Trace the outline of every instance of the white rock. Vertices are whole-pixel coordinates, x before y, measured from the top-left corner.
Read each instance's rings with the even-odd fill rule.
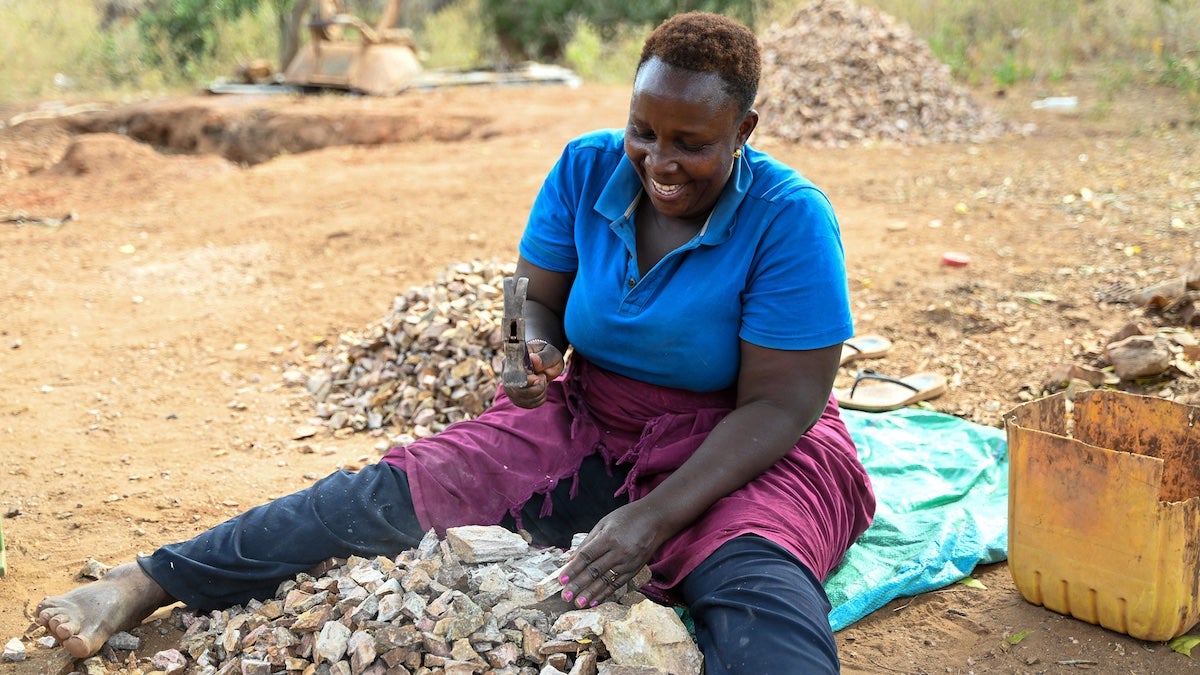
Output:
[[[23,662],[26,658],[26,649],[23,643],[17,638],[13,638],[5,644],[3,652],[0,655],[0,662],[9,663]]]
[[[167,673],[182,672],[187,665],[187,660],[179,650],[175,649],[169,649],[156,653],[151,660],[152,664],[155,669]]]
[[[480,563],[500,561],[524,554],[529,548],[529,544],[520,535],[498,526],[462,526],[464,527],[449,528],[446,533],[446,540],[455,554],[463,563]]]
[[[622,665],[654,667],[678,675],[699,675],[703,660],[702,656],[679,617],[672,609],[649,601],[642,601],[632,607],[625,619],[608,623],[604,628],[602,638],[615,663]]]
[[[331,663],[339,662],[345,654],[351,633],[349,628],[337,621],[328,621],[322,628],[313,648],[318,658],[317,663],[324,661]]]

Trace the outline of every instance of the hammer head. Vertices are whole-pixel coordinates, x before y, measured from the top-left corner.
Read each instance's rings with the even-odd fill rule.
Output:
[[[504,320],[503,324],[504,342],[504,362],[502,374],[502,382],[505,386],[522,387],[526,385],[528,376],[531,372],[531,364],[529,359],[525,336],[525,307],[528,283],[528,277],[515,278],[507,276],[504,280]]]

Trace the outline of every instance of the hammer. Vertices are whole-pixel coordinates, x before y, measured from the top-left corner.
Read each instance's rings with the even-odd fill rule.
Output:
[[[504,361],[502,375],[502,381],[505,386],[522,387],[527,385],[532,366],[528,353],[525,335],[525,310],[528,282],[527,277],[506,277],[503,284],[504,296]]]

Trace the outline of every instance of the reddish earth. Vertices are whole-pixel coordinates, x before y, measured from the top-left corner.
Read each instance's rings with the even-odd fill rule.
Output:
[[[465,89],[406,94],[392,99],[196,97],[143,103],[0,128],[0,513],[8,545],[8,575],[0,581],[0,643],[26,633],[32,607],[45,595],[67,591],[89,557],[111,565],[200,531],[256,503],[305,485],[318,475],[378,457],[380,439],[366,434],[290,439],[312,414],[312,401],[282,384],[281,373],[339,332],[361,328],[386,315],[394,295],[431,280],[452,262],[511,257],[538,184],[568,137],[598,126],[623,126],[628,89],[588,85],[581,88]],[[1102,292],[1140,288],[1182,273],[1200,251],[1200,152],[1193,114],[1170,92],[1146,88],[1107,98],[1083,80],[1061,86],[1081,99],[1081,114],[1068,116],[1031,109],[1031,101],[1052,91],[977,92],[981,101],[1029,130],[989,144],[829,149],[763,144],[828,190],[843,223],[858,329],[889,336],[895,347],[873,367],[893,374],[933,369],[948,376],[952,388],[932,408],[984,424],[999,425],[1006,411],[1052,386],[1056,365],[1097,363],[1106,339],[1133,320],[1152,327],[1168,322]],[[1157,642],[1144,642],[1035,607],[1019,597],[1004,563],[975,571],[987,590],[960,585],[892,603],[838,634],[846,673],[946,673],[1180,673],[1195,670],[1196,662]],[[1200,405],[1198,380],[1173,371],[1122,387]],[[63,652],[32,647],[25,663],[0,665],[3,673],[60,672]],[[944,252],[969,255],[965,266],[943,266]],[[2,121],[36,108],[33,104],[0,109]],[[1004,638],[1023,631],[1029,635],[1014,646]],[[169,631],[154,648],[172,645]]]

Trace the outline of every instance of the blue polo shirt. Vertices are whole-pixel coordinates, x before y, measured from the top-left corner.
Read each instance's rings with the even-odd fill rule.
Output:
[[[709,219],[691,240],[664,257],[643,277],[638,274],[634,217],[643,187],[623,148],[623,130],[602,130],[571,140],[544,182],[531,211],[519,248],[522,257],[543,269],[576,274],[564,317],[567,337],[574,349],[596,365],[643,382],[695,391],[715,391],[735,385],[740,361],[739,340],[775,350],[809,350],[837,344],[854,335],[839,226],[828,198],[798,172],[747,145]]]

